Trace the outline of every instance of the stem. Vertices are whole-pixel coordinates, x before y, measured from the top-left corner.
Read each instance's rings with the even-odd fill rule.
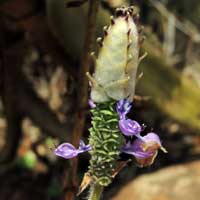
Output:
[[[79,146],[79,142],[84,129],[85,123],[85,112],[84,108],[86,108],[88,103],[87,104],[88,98],[88,81],[86,78],[85,74],[89,71],[89,67],[91,63],[90,54],[93,48],[95,35],[96,32],[97,16],[100,0],[90,0],[89,3],[88,17],[86,27],[86,35],[84,43],[84,48],[82,57],[80,70],[78,74],[78,85],[77,87],[79,92],[77,101],[77,105],[79,105],[79,106],[76,113],[74,117],[76,122],[73,130],[72,137],[72,144],[77,147]],[[68,180],[67,187],[69,188],[73,188],[73,191],[70,191],[72,194],[69,199],[68,191],[65,194],[64,200],[71,200],[75,199],[77,186],[78,186],[77,169],[78,164],[78,160],[79,159],[75,158],[70,160],[70,168],[68,171],[66,176],[70,177]]]
[[[88,200],[100,200],[101,195],[103,190],[103,187],[102,186],[98,184],[95,184],[91,186],[91,188],[90,195]]]

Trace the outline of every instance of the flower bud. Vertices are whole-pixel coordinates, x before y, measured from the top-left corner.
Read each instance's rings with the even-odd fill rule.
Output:
[[[123,99],[128,97],[131,99],[133,98],[135,91],[135,86],[137,69],[139,61],[139,36],[138,32],[137,27],[133,19],[133,13],[132,7],[128,8],[120,8],[117,12],[117,17],[111,21],[113,21],[107,31],[107,33],[101,43],[102,44],[99,53],[98,57],[96,61],[96,67],[93,76],[89,76],[92,85],[91,92],[91,98],[93,101],[98,103],[107,101],[110,99],[118,100]]]

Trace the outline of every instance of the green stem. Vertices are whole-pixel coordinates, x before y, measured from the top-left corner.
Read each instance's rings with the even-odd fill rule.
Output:
[[[100,200],[101,195],[103,191],[103,186],[102,186],[98,184],[95,184],[91,186],[90,190],[89,199],[87,200]]]

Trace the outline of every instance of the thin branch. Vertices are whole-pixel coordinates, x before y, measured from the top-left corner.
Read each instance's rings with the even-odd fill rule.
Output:
[[[99,0],[90,0],[89,2],[88,17],[86,28],[87,31],[86,34],[84,46],[84,49],[82,57],[78,80],[78,93],[77,105],[79,105],[79,109],[75,115],[75,121],[76,123],[73,131],[72,138],[72,143],[77,147],[79,146],[79,142],[83,132],[85,124],[85,113],[83,107],[84,109],[87,105],[88,99],[88,82],[85,75],[89,70],[89,67],[91,63],[90,54],[93,48],[94,41],[96,29],[96,23],[97,15],[99,4]],[[67,200],[71,200],[75,198],[76,194],[76,190],[78,186],[77,173],[77,172],[78,161],[77,158],[70,160],[71,169],[68,172],[68,177],[69,177],[67,185],[66,183],[67,188],[71,188],[74,190],[72,191],[66,191],[64,199]]]
[[[182,22],[171,12],[160,2],[156,0],[149,0],[150,3],[161,15],[167,19],[169,15],[173,16],[175,19],[175,27],[188,36],[195,42],[199,43],[200,41],[200,34],[196,26],[189,21],[190,20],[185,20]]]

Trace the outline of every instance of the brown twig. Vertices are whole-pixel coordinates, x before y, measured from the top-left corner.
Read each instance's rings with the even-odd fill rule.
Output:
[[[75,126],[73,130],[72,139],[72,143],[77,147],[79,146],[79,142],[84,129],[85,121],[85,113],[83,107],[84,109],[87,105],[88,97],[88,82],[85,75],[89,70],[89,67],[91,63],[90,54],[93,48],[94,41],[96,29],[96,25],[97,13],[99,5],[99,0],[90,0],[89,2],[88,17],[86,28],[87,31],[86,34],[84,46],[84,49],[82,57],[78,80],[78,96],[77,105],[79,105],[79,109],[75,115],[76,122]],[[64,199],[67,200],[72,200],[75,198],[77,189],[78,188],[77,171],[78,162],[77,158],[73,158],[75,159],[70,160],[70,164],[71,168],[68,171],[67,176],[69,177],[66,186],[68,189],[64,195]],[[70,192],[69,188],[73,189],[73,191],[71,190]]]

